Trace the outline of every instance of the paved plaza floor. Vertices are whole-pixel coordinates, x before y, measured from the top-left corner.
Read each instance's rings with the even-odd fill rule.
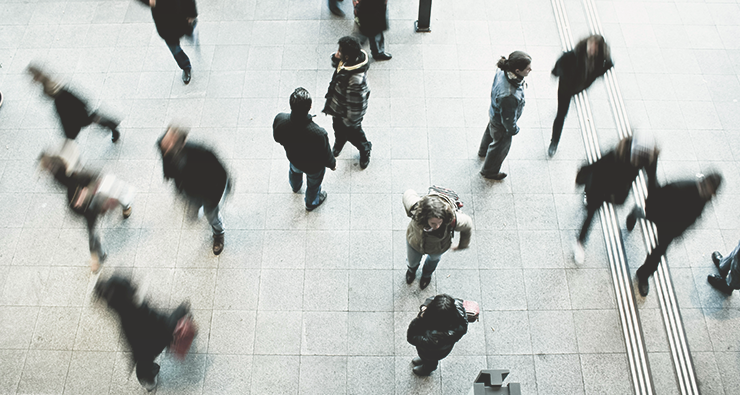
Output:
[[[546,151],[557,104],[557,82],[549,73],[562,50],[551,0],[434,0],[430,34],[414,33],[418,1],[390,0],[386,44],[393,60],[371,63],[367,81],[372,92],[363,126],[374,146],[369,168],[360,170],[357,150],[347,145],[323,184],[329,198],[317,211],[305,212],[302,194],[291,193],[283,148],[273,141],[271,125],[276,113],[289,111],[288,95],[299,85],[310,90],[318,114],[333,71],[328,61],[340,37],[354,32],[350,0],[339,3],[348,17],[331,16],[324,0],[198,0],[200,47],[182,41],[193,63],[192,83],[183,86],[176,63],[156,32],[149,10],[134,0],[0,0],[0,88],[5,98],[0,113],[0,377],[1,394],[145,394],[131,370],[129,352],[114,315],[90,297],[97,278],[118,272],[133,276],[158,308],[171,309],[188,299],[201,330],[185,362],[163,353],[158,394],[466,394],[479,369],[510,369],[509,381],[521,383],[523,394],[630,394],[634,391],[600,222],[594,220],[583,265],[573,262],[572,248],[584,214],[574,175],[586,157],[576,114],[572,106],[556,157],[548,160]],[[706,275],[716,272],[709,256],[715,249],[728,254],[740,241],[740,6],[736,0],[595,1],[633,130],[653,133],[662,149],[658,171],[660,182],[689,178],[708,169],[721,169],[727,182],[695,227],[670,247],[667,256],[702,394],[736,394],[740,389],[740,298],[725,298],[707,284]],[[32,60],[46,66],[97,107],[121,118],[121,140],[115,145],[101,129],[89,126],[78,139],[86,166],[114,173],[138,188],[131,219],[109,215],[100,226],[110,256],[99,275],[90,274],[85,225],[66,208],[65,194],[36,169],[40,151],[58,146],[63,138],[53,106],[23,71]],[[226,245],[221,256],[212,255],[210,231],[204,220],[191,222],[172,185],[164,182],[155,142],[171,121],[191,128],[191,138],[215,148],[236,180],[235,192],[225,207]],[[445,253],[428,289],[404,283],[406,217],[400,196],[409,187],[421,193],[434,183],[458,191],[474,224],[470,249]],[[527,51],[534,60],[525,91],[526,107],[503,170],[510,175],[500,183],[481,178],[476,152],[488,119],[489,95],[497,59],[515,50]],[[410,369],[415,350],[406,340],[406,329],[424,299],[439,292],[480,302],[482,315],[430,378],[417,378]],[[656,292],[637,300],[656,394],[679,394]],[[597,80],[588,93],[602,151],[613,147],[618,138],[604,83]],[[622,230],[628,262],[634,273],[647,253],[639,232]],[[581,0],[566,0],[573,38],[589,34]],[[320,113],[315,119],[333,137],[330,118]],[[629,207],[617,210],[623,222]]]

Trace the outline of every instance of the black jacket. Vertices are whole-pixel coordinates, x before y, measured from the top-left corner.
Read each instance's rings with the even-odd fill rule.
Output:
[[[173,41],[178,40],[183,36],[192,32],[192,26],[187,20],[187,18],[196,18],[198,15],[195,0],[157,0],[155,7],[151,8],[151,12],[159,35],[166,41]],[[149,0],[138,0],[144,4],[149,5]]]
[[[624,203],[632,187],[632,183],[638,175],[640,168],[636,167],[627,159],[621,159],[614,150],[611,150],[594,163],[584,166],[580,169],[576,178],[576,183],[585,187],[588,208],[597,209],[604,202],[609,202],[616,205],[620,205]],[[657,167],[657,159],[646,168],[649,185],[654,185]]]
[[[94,207],[76,207],[72,204],[77,190],[86,187],[93,187],[92,183],[98,179],[98,174],[83,172],[77,172],[67,176],[63,167],[53,173],[55,179],[66,189],[66,193],[68,204],[71,210],[85,219],[89,233],[94,229],[97,219],[101,213],[100,208]]]
[[[382,32],[388,29],[387,14],[387,0],[361,0],[359,4],[356,7],[356,15],[358,19],[360,31],[362,34],[368,37],[373,37]]]
[[[79,98],[68,90],[62,89],[54,96],[54,103],[66,137],[73,140],[77,137],[82,127],[90,125],[91,121],[86,104]]]
[[[687,229],[700,217],[707,202],[700,196],[698,186],[696,180],[687,180],[667,184],[664,186],[659,186],[649,189],[645,208],[646,218],[655,224],[658,228],[659,232],[670,232],[676,235],[680,235]]]
[[[163,170],[165,179],[174,179],[176,187],[190,197],[201,200],[205,205],[214,206],[219,203],[225,191],[228,177],[226,170],[213,152],[206,148],[196,144],[188,142],[174,158],[163,157]]]
[[[327,167],[333,169],[336,165],[336,160],[333,155],[327,132],[312,120],[313,116],[308,114],[304,117],[299,116],[295,117],[288,113],[280,113],[275,118],[273,125],[273,134],[274,140],[284,146],[287,157],[294,166],[304,172],[310,174],[316,173]]]
[[[415,318],[410,324],[407,331],[407,341],[416,347],[420,357],[423,359],[433,359],[438,360],[447,356],[451,351],[455,343],[461,339],[467,332],[467,323],[466,314],[461,301],[456,304],[460,319],[456,322],[445,328],[436,328],[430,327],[430,323],[422,317]]]
[[[610,57],[605,57],[600,54],[594,61],[593,68],[589,69],[587,66],[587,58],[584,44],[582,48],[578,47],[574,50],[566,52],[559,58],[551,72],[555,76],[559,77],[559,90],[572,96],[586,89],[599,77],[605,74],[609,69],[613,67],[613,63]]]

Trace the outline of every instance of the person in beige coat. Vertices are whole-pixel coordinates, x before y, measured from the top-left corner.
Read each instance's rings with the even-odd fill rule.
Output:
[[[408,269],[406,275],[406,283],[411,284],[416,277],[416,271],[419,266],[423,255],[427,255],[423,268],[419,285],[422,290],[430,284],[432,275],[444,253],[449,249],[463,249],[468,247],[470,241],[472,226],[472,218],[457,210],[455,202],[443,194],[431,193],[421,198],[414,190],[407,190],[403,195],[403,202],[407,215],[412,219],[407,228],[407,251]],[[452,247],[452,241],[455,231],[460,232],[460,239],[457,247]]]

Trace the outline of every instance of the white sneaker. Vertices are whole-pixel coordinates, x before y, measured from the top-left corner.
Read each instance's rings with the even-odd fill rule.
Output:
[[[580,241],[576,241],[574,248],[574,259],[577,264],[583,264],[585,260],[585,250],[583,245]]]

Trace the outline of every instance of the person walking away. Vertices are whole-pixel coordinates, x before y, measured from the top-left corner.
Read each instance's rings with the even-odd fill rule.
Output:
[[[489,109],[489,122],[481,140],[478,156],[485,159],[480,174],[487,179],[502,180],[508,175],[499,170],[510,149],[513,136],[519,133],[517,122],[522,113],[525,104],[523,87],[524,83],[524,78],[528,76],[531,71],[531,56],[521,51],[514,51],[509,55],[508,59],[502,56],[497,64],[498,69],[495,75],[491,93],[491,105]]]
[[[356,22],[362,35],[368,39],[373,59],[379,61],[390,60],[393,56],[389,53],[385,52],[384,33],[388,28],[387,5],[387,0],[353,0],[355,7]]]
[[[368,56],[366,52],[362,50],[359,42],[355,37],[345,36],[338,41],[339,48],[331,57],[332,65],[335,69],[326,97],[326,102],[322,112],[333,117],[333,127],[335,134],[335,140],[332,152],[335,157],[339,156],[344,146],[348,141],[360,151],[360,166],[363,170],[369,165],[372,143],[368,141],[361,124],[367,108],[370,91],[367,84]]]
[[[589,88],[596,78],[603,76],[613,65],[610,55],[609,47],[601,35],[592,35],[578,42],[573,50],[563,53],[556,63],[550,74],[559,78],[558,95],[558,107],[556,117],[553,123],[551,141],[548,151],[549,157],[553,157],[557,150],[566,116],[568,112],[570,102],[572,97]]]
[[[413,371],[417,376],[427,376],[438,367],[438,361],[446,357],[452,350],[456,342],[460,340],[467,332],[468,322],[462,300],[455,299],[446,294],[441,294],[434,297],[428,305],[422,305],[416,318],[412,320],[407,331],[407,341],[417,348],[418,357],[413,358],[412,362],[414,366]]]
[[[189,36],[197,45],[197,39],[194,35],[198,15],[195,0],[138,0],[142,3],[150,7],[153,19],[158,33],[165,42],[175,59],[179,67],[183,70],[182,75],[182,79],[185,84],[189,84],[192,73],[192,67],[189,59],[180,45],[180,39],[184,36]]]
[[[299,87],[294,90],[290,97],[291,113],[281,113],[276,116],[273,123],[273,134],[274,140],[282,145],[290,162],[289,175],[289,183],[294,193],[300,192],[303,181],[303,174],[306,174],[307,187],[305,194],[305,200],[306,210],[312,211],[326,200],[327,193],[321,189],[326,167],[336,171],[336,160],[332,153],[327,132],[313,121],[314,116],[309,114],[312,104],[311,96],[306,89]]]

